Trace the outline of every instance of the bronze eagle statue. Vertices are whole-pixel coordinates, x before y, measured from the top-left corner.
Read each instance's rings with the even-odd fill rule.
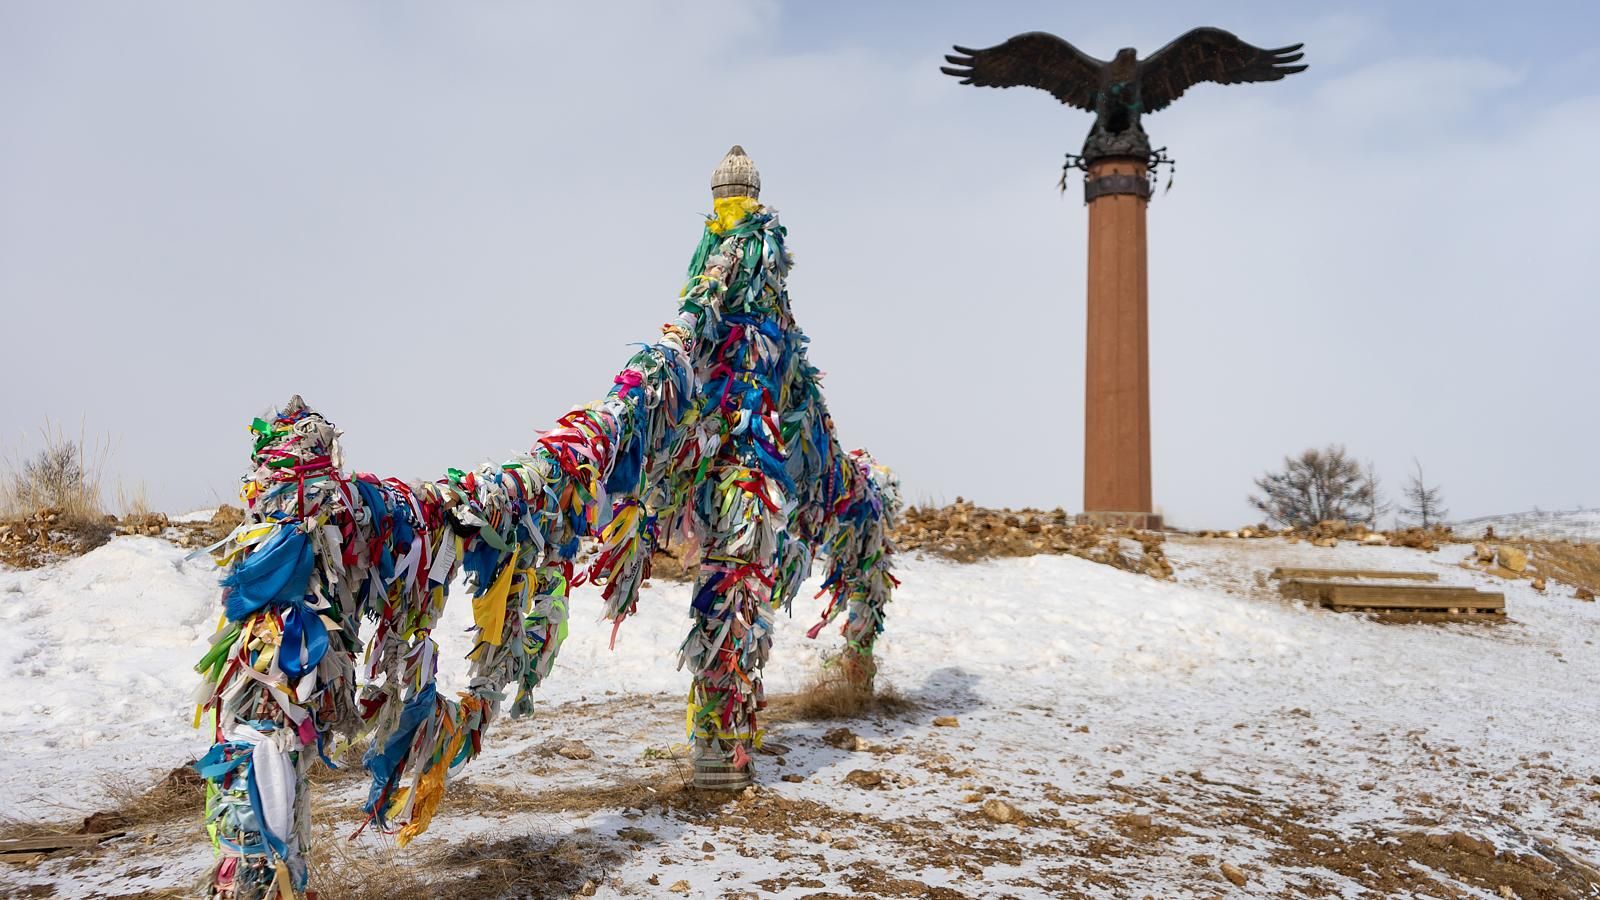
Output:
[[[1301,43],[1270,50],[1252,46],[1226,30],[1203,26],[1185,33],[1142,61],[1134,48],[1121,49],[1109,63],[1090,56],[1054,34],[1034,32],[1018,35],[994,47],[974,50],[957,45],[941,71],[972,85],[990,87],[1030,86],[1048,91],[1062,103],[1096,113],[1096,122],[1084,146],[1084,158],[1118,155],[1145,156],[1151,151],[1140,121],[1142,114],[1158,112],[1170,105],[1192,86],[1202,82],[1229,84],[1280,80],[1309,66],[1293,64],[1302,58]]]

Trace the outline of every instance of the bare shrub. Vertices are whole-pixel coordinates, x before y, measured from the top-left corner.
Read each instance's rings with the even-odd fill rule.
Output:
[[[0,480],[0,513],[10,517],[24,516],[46,509],[56,510],[69,522],[94,522],[102,519],[101,477],[108,448],[104,442],[89,444],[81,434],[76,440],[69,438],[58,428],[47,423],[41,430],[44,446],[34,454],[7,461],[5,477]]]

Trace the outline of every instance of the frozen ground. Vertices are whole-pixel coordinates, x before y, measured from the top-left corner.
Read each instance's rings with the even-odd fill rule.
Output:
[[[881,651],[884,675],[913,705],[845,722],[780,721],[772,730],[785,755],[761,757],[757,791],[724,803],[682,792],[682,675],[671,668],[686,623],[687,587],[658,583],[611,652],[581,593],[572,632],[536,717],[498,726],[426,835],[402,852],[370,833],[349,843],[360,784],[334,780],[319,805],[319,828],[339,850],[328,872],[378,865],[399,896],[480,896],[492,873],[510,896],[569,896],[590,881],[597,896],[968,897],[1593,896],[1584,860],[1600,860],[1600,702],[1595,691],[1600,612],[1560,585],[1541,596],[1522,583],[1503,583],[1512,623],[1490,626],[1393,626],[1284,604],[1265,588],[1264,573],[1277,564],[1435,569],[1451,584],[1486,578],[1457,566],[1465,546],[1430,554],[1395,548],[1199,540],[1168,543],[1180,583],[1161,583],[1071,557],[1039,557],[964,565],[908,557]],[[153,778],[204,748],[188,727],[191,665],[215,622],[214,573],[158,539],[121,538],[81,559],[32,573],[0,572],[0,803],[12,815],[55,818],[95,808],[102,776]],[[1,896],[182,896],[210,861],[199,826],[181,821],[110,842],[91,855],[0,866]],[[832,644],[803,638],[814,611],[808,603],[780,626],[769,683],[774,694],[798,688]],[[1008,802],[1027,819],[998,825],[978,812],[985,800]],[[581,740],[595,756],[573,761],[549,752],[552,740]],[[446,629],[446,657],[465,651],[457,629]],[[1224,862],[1248,879],[1238,888],[1222,876]],[[824,734],[843,725],[859,742]],[[467,603],[451,610],[464,627]]]

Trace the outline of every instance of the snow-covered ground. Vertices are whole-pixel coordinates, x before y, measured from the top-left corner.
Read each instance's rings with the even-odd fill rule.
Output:
[[[1535,511],[1483,517],[1452,523],[1459,534],[1474,536],[1481,534],[1486,527],[1493,527],[1496,534],[1502,537],[1520,537],[1556,540],[1600,541],[1600,509],[1577,509],[1565,511]]]
[[[1446,896],[1531,896],[1508,865],[1421,837],[1459,832],[1498,846],[1504,859],[1600,860],[1600,691],[1600,610],[1558,585],[1542,596],[1521,582],[1501,583],[1512,622],[1499,626],[1396,626],[1284,604],[1268,591],[1263,573],[1278,564],[1436,569],[1446,583],[1487,583],[1458,565],[1467,546],[1433,552],[1347,545],[1328,550],[1270,540],[1169,542],[1179,583],[1159,582],[1075,558],[1045,556],[965,565],[907,557],[881,652],[883,679],[913,701],[910,709],[842,723],[791,721],[773,726],[784,757],[760,756],[759,791],[722,806],[676,794],[684,769],[667,751],[682,739],[681,697],[688,677],[672,667],[686,625],[687,586],[657,583],[608,651],[609,627],[593,620],[597,598],[580,593],[571,634],[535,718],[499,724],[427,835],[402,852],[368,833],[349,850],[445,878],[452,848],[488,845],[498,859],[527,857],[528,894],[562,895],[591,880],[600,896],[743,896],[1211,896]],[[0,810],[44,819],[95,808],[103,775],[153,778],[204,749],[189,727],[192,670],[216,617],[215,571],[156,538],[120,538],[85,557],[37,571],[0,573]],[[118,896],[185,887],[204,872],[210,854],[198,825],[108,844],[92,857],[0,868],[9,885],[52,885],[60,896]],[[814,611],[808,603],[781,624],[767,682],[772,695],[799,688],[834,642],[803,638]],[[360,784],[327,787],[328,841],[350,835]],[[464,653],[468,604],[456,601],[441,632],[450,660]],[[563,846],[589,854],[573,871],[540,877],[541,865]],[[1004,799],[1028,819],[999,825],[976,812],[986,799]],[[552,739],[584,741],[594,755],[572,761],[541,750]],[[860,737],[860,750],[821,739],[841,723]],[[868,789],[844,782],[857,769],[882,780]],[[1249,879],[1236,888],[1219,871],[1226,861]]]

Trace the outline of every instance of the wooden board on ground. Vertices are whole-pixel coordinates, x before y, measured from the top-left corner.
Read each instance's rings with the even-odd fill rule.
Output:
[[[26,838],[0,840],[0,855],[49,853],[67,850],[80,850],[87,849],[112,838],[122,836],[126,832],[114,831],[91,834],[70,834],[48,835]]]
[[[1371,620],[1387,624],[1501,624],[1510,621],[1504,612],[1455,612],[1435,610],[1396,610],[1361,608],[1331,608],[1335,612],[1347,612],[1364,614]]]
[[[1306,568],[1280,567],[1273,570],[1270,577],[1277,580],[1292,579],[1342,579],[1399,580],[1437,582],[1439,575],[1435,572],[1392,571],[1361,569]]]

